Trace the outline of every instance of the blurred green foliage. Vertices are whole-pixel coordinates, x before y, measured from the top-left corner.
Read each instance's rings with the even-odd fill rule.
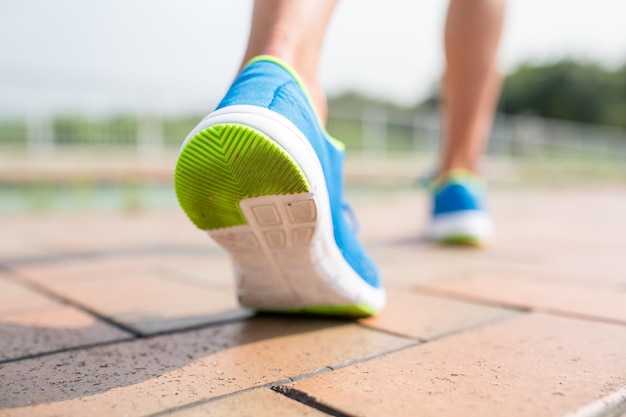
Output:
[[[626,128],[626,64],[615,70],[606,69],[598,64],[568,59],[546,64],[523,64],[506,77],[500,103],[500,110],[506,113],[518,114],[523,113],[534,114],[545,117],[616,126]]]
[[[610,69],[592,62],[565,59],[541,64],[525,63],[506,76],[498,111],[511,114],[528,114],[551,118],[626,128],[626,63],[618,68]],[[82,115],[59,115],[41,125],[39,120],[34,128],[53,137],[57,145],[103,144],[136,146],[148,121],[156,123],[160,132],[158,141],[167,146],[178,146],[201,117],[200,115],[158,117],[127,114],[92,117]],[[349,93],[329,99],[329,113],[328,128],[330,132],[343,140],[349,148],[358,147],[364,132],[361,120],[368,108],[387,108],[389,116],[403,121],[410,120],[416,113],[416,108],[437,106],[439,93],[435,92],[428,99],[415,106],[401,106],[357,93]],[[0,120],[0,145],[20,147],[27,143],[32,122],[25,119],[5,119]],[[431,134],[426,130],[417,134],[408,126],[400,126],[405,122],[394,124],[390,118],[389,137],[393,139],[390,148],[399,150],[419,148],[421,143],[427,143]]]
[[[87,141],[91,141],[95,143],[101,142],[105,139],[114,138],[116,143],[123,144],[134,144],[137,136],[137,119],[126,116],[116,116],[106,119],[94,120],[78,116],[62,116],[54,119],[54,136],[58,144],[63,145],[81,144]]]
[[[615,69],[610,69],[596,63],[571,59],[563,59],[546,63],[524,63],[505,76],[498,111],[507,114],[526,114],[558,119],[626,128],[626,63]],[[439,101],[439,91],[434,91],[420,106],[435,108]],[[434,90],[440,90],[439,86]]]

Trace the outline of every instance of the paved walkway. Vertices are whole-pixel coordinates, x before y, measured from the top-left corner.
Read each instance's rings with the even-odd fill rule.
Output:
[[[500,235],[494,246],[484,250],[433,247],[417,238],[425,213],[425,197],[406,193],[356,199],[355,205],[363,224],[363,237],[386,277],[391,304],[378,318],[356,321],[254,315],[236,306],[229,264],[222,250],[188,223],[179,211],[132,214],[25,215],[0,218],[0,416],[362,416],[625,416],[626,406],[626,188],[493,191],[492,204]]]

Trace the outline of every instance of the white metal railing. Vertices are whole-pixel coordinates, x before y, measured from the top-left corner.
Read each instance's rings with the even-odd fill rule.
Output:
[[[77,149],[133,152],[142,157],[149,157],[177,149],[189,130],[194,127],[200,117],[170,118],[148,115],[134,117],[100,118],[76,117],[55,117],[51,115],[40,115],[23,119],[0,120],[0,152],[18,152],[36,155],[53,155],[68,149]],[[626,160],[626,133],[623,129],[548,119],[533,116],[507,115],[499,114],[496,119],[489,144],[489,153],[524,157],[541,155],[552,156],[592,157]],[[348,153],[382,157],[408,152],[432,152],[439,147],[440,127],[439,117],[436,112],[423,111],[415,113],[389,111],[381,106],[362,109],[343,109],[332,112],[327,123],[329,132],[346,143]]]

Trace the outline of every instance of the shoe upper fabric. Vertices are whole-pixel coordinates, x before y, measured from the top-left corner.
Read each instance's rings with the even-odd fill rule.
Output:
[[[485,209],[483,201],[485,192],[483,184],[471,179],[453,179],[442,181],[436,188],[433,198],[432,214],[435,216],[463,211],[484,211]]]
[[[377,268],[360,243],[344,214],[343,189],[343,171],[344,151],[340,143],[329,137],[320,123],[306,92],[293,71],[274,57],[259,57],[252,60],[237,77],[226,95],[215,110],[234,105],[249,105],[262,107],[280,114],[292,122],[306,137],[315,151],[321,163],[325,178],[329,196],[335,242],[346,260],[359,276],[376,289],[382,286]]]

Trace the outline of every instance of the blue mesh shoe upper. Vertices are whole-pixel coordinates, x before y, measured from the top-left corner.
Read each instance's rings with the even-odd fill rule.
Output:
[[[250,62],[238,76],[217,109],[235,105],[252,105],[268,109],[278,113],[291,121],[308,139],[321,162],[329,195],[335,241],[349,265],[368,283],[374,287],[381,288],[381,283],[376,266],[366,253],[351,227],[344,213],[343,192],[343,169],[344,151],[341,144],[330,138],[321,125],[308,97],[295,73],[273,57],[258,57]]]
[[[483,203],[485,190],[484,185],[477,180],[469,178],[453,178],[443,180],[436,188],[433,197],[432,215],[435,216],[463,211],[483,211],[485,208]]]

